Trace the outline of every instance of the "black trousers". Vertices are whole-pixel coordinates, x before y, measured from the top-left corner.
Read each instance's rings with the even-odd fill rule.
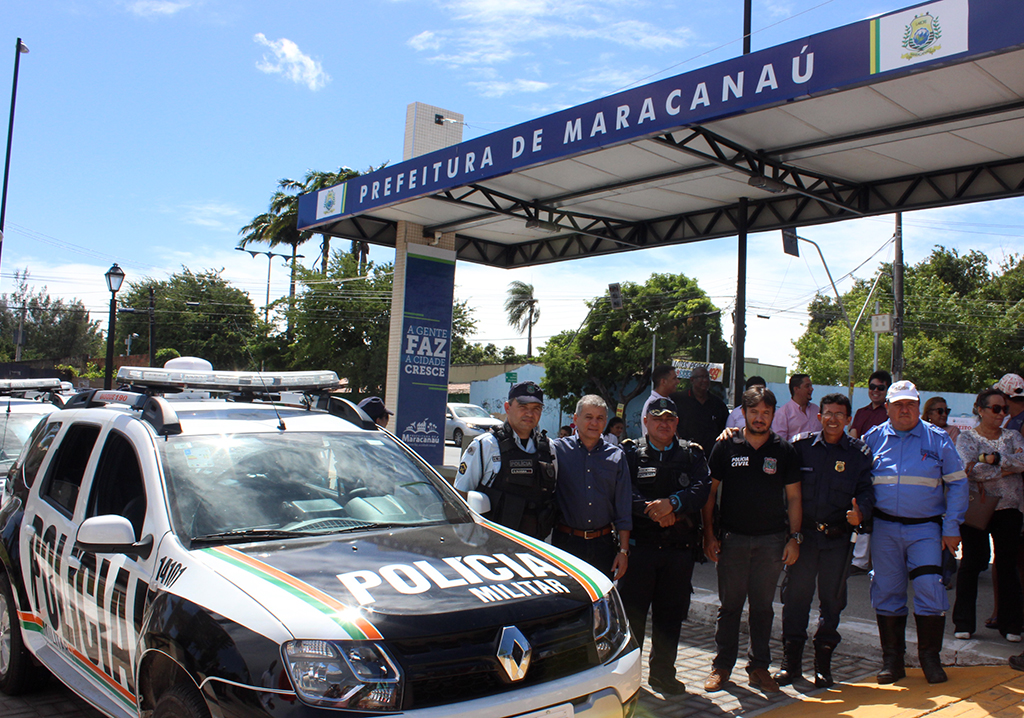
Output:
[[[594,566],[606,575],[610,574],[618,549],[614,535],[610,533],[604,536],[588,539],[564,533],[556,529],[552,535],[552,544],[556,547],[562,549]]]
[[[1022,605],[1022,589],[1017,570],[1017,555],[1020,544],[1023,516],[1017,509],[1001,509],[993,513],[987,531],[981,531],[966,525],[961,525],[962,558],[957,575],[953,621],[955,631],[973,633],[976,629],[976,608],[978,589],[978,577],[989,561],[989,535],[995,550],[995,561],[997,581],[999,631],[1003,634],[1021,634],[1024,620]]]
[[[804,542],[800,547],[799,559],[792,565],[786,568],[782,591],[783,611],[783,641],[806,641],[809,614],[816,588],[819,600],[819,618],[814,637],[814,645],[835,647],[840,643],[841,637],[838,631],[841,613],[847,604],[846,582],[843,577],[849,549],[849,541],[842,539],[829,539],[818,533],[808,533]]]
[[[619,582],[618,587],[632,631],[641,648],[644,642],[647,617],[650,608],[652,619],[652,644],[649,663],[651,676],[662,678],[674,678],[676,674],[675,663],[682,621],[687,617],[691,597],[694,562],[693,550],[688,548],[662,548],[651,546],[636,546],[631,548],[628,571]]]

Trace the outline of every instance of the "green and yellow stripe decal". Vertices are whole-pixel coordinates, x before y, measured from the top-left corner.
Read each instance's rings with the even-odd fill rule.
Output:
[[[870,49],[869,53],[870,61],[870,74],[877,74],[880,70],[880,22],[877,18],[870,21],[869,28],[869,41]]]
[[[301,600],[316,610],[328,617],[348,633],[351,638],[378,640],[384,638],[369,621],[357,614],[357,610],[343,604],[321,590],[269,565],[227,546],[218,546],[200,550],[206,555],[245,571],[269,583]]]
[[[574,578],[588,593],[593,602],[603,596],[600,586],[582,570],[571,565],[551,551],[551,546],[545,543],[520,534],[515,533],[503,526],[489,521],[486,525],[494,531],[519,544],[543,555],[551,562]]]

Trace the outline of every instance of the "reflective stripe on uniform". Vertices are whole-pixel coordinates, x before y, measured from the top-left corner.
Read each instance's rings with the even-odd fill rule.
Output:
[[[901,476],[893,475],[886,475],[884,476],[874,476],[872,480],[873,485],[895,485],[899,484],[908,485],[917,485],[935,488],[941,485],[942,479],[924,476],[917,476],[905,475]]]
[[[958,481],[967,478],[966,472],[961,470],[950,474],[943,475],[942,479],[944,483],[949,483],[954,481]]]

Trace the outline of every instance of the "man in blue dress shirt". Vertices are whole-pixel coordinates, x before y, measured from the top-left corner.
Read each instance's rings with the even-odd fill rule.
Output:
[[[554,545],[588,562],[618,580],[628,567],[629,535],[632,528],[632,489],[628,464],[621,448],[607,443],[603,438],[608,412],[607,404],[599,395],[586,395],[578,401],[574,418],[577,434],[551,442],[557,465],[556,497],[562,518],[551,537]]]

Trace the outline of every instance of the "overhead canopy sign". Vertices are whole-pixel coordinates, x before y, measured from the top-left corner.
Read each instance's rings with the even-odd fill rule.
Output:
[[[913,86],[894,98],[892,106],[851,93],[863,88],[1020,49],[1024,42],[1024,4],[1018,0],[940,0],[808,37],[589,102],[409,160],[299,198],[299,228],[393,245],[388,228],[401,218],[437,231],[456,231],[459,258],[507,266],[563,259],[592,251],[613,251],[651,246],[650,231],[663,243],[730,234],[730,226],[642,225],[638,223],[680,218],[679,210],[722,211],[742,196],[767,197],[765,191],[789,194],[788,200],[814,197],[823,209],[810,219],[776,210],[775,224],[820,222],[899,208],[872,205],[864,184],[911,169],[904,143],[987,123],[960,115],[1024,102],[1022,52],[1010,64],[990,63],[983,68],[993,81],[993,90],[955,73]],[[491,245],[542,244],[537,232],[609,240],[573,248],[552,243],[551,251],[503,255]],[[824,147],[833,138],[843,141],[842,151],[877,150],[877,170],[866,178]],[[942,162],[977,161],[1006,153],[983,142],[976,152],[942,157]],[[958,121],[931,126],[921,118],[939,111],[956,111]],[[803,147],[814,141],[812,152],[771,152],[775,146]],[[734,120],[764,114],[760,128]],[[869,134],[891,129],[902,134],[873,141]],[[836,93],[850,93],[850,103],[829,101]],[[1010,156],[1020,157],[1024,150],[1014,144]],[[697,143],[689,129],[701,130]],[[1021,188],[1003,188],[1004,196]]]

